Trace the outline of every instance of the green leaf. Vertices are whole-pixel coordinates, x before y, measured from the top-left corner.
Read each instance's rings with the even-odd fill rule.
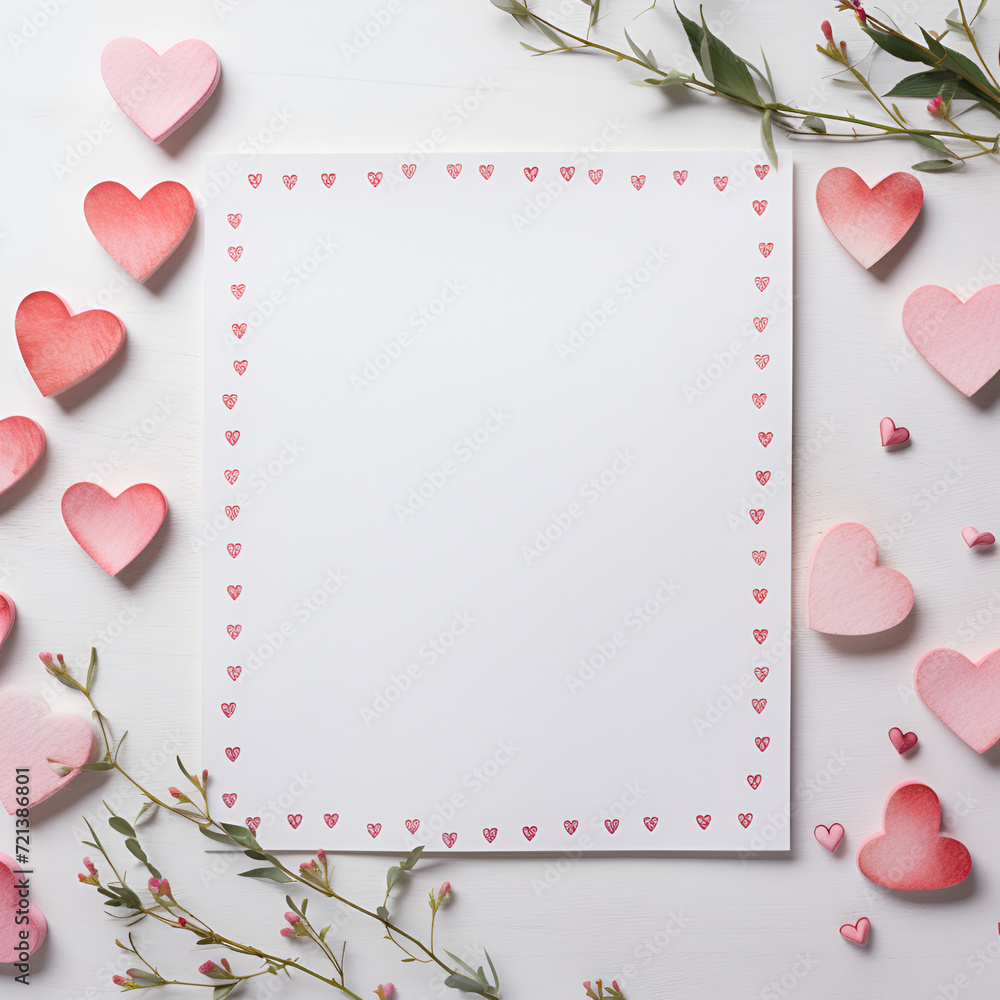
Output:
[[[232,845],[232,838],[226,835],[211,829],[206,825],[199,825],[198,828],[203,835],[212,840],[223,844]]]
[[[461,991],[486,996],[487,994],[483,985],[476,980],[470,978],[456,973],[452,973],[445,979],[444,983],[447,987]]]
[[[126,836],[135,838],[136,834],[134,828],[124,819],[113,814],[109,819],[109,825],[117,832]]]
[[[643,51],[633,40],[626,29],[623,29],[625,37],[634,54],[638,59],[638,60],[651,69],[656,69],[648,60],[646,55]]]
[[[385,906],[379,906],[376,911],[377,917],[385,923],[389,921],[389,912]]]
[[[139,811],[136,817],[136,823],[148,811],[158,809],[158,804],[151,801],[146,801]]]
[[[147,969],[137,968],[130,968],[126,970],[127,976],[137,982],[143,982],[157,985],[166,982],[158,974]]]
[[[767,77],[768,86],[770,91],[771,99],[775,100],[775,93],[772,75],[769,66],[766,55],[761,48],[761,53]]]
[[[212,1000],[225,1000],[239,984],[238,982],[232,982],[234,983],[222,984],[214,987],[212,995]]]
[[[912,132],[908,133],[912,139],[920,144],[932,149],[952,155],[954,155],[943,142],[935,137]]]
[[[64,685],[74,690],[79,690],[78,685],[74,682],[63,675],[55,673],[51,674],[58,681]]]
[[[403,874],[401,868],[397,866],[393,866],[388,870],[386,878],[387,891],[391,890],[395,884],[402,875]]]
[[[807,116],[803,121],[803,125],[814,132],[821,134],[825,134],[827,130],[825,122],[820,118],[813,116]]]
[[[704,36],[704,42],[707,46],[714,78],[713,85],[723,92],[745,103],[761,107],[763,103],[746,62],[709,31],[702,11],[702,25]]]
[[[286,883],[295,881],[278,867],[262,867],[238,873],[241,877],[265,879],[280,883]]]
[[[260,846],[253,834],[248,827],[225,823],[220,824],[233,840],[235,840],[241,847],[248,848],[260,849]]]
[[[968,81],[974,82],[971,89],[982,96],[990,95],[994,97],[999,96],[979,67],[973,60],[963,54],[940,43],[921,28],[928,46],[937,56],[936,62],[945,68],[954,72]],[[980,84],[986,94],[981,91],[975,84]]]
[[[494,965],[488,952],[484,949],[484,954],[491,971],[494,988],[499,990],[499,979]]]
[[[89,692],[95,675],[97,663],[97,652],[96,647],[92,647],[91,654],[86,677],[86,690]]]
[[[105,771],[113,769],[114,765],[107,761],[96,761],[85,764],[80,767],[80,770],[87,771]]]
[[[767,149],[769,158],[772,164],[777,168],[778,162],[778,158],[774,143],[771,121],[771,109],[766,109],[762,116],[761,126],[764,143]]]
[[[143,849],[136,839],[130,837],[125,840],[125,847],[137,858],[145,864],[148,860],[148,859]]]
[[[503,11],[519,17],[526,17],[529,13],[527,7],[516,0],[491,0],[494,6]]]
[[[541,33],[561,49],[569,48],[565,41],[557,32],[541,21],[535,20],[535,25]]]
[[[925,172],[945,172],[960,169],[965,165],[960,161],[953,161],[945,159],[922,161],[912,165],[912,169]]]
[[[941,96],[948,101],[955,96],[974,100],[978,100],[980,95],[976,91],[969,92],[967,87],[952,71],[924,71],[904,78],[883,96],[890,97],[903,97],[930,98]]]
[[[890,54],[905,61],[916,62],[923,62],[929,65],[934,65],[936,61],[931,54],[916,43],[904,37],[875,30],[863,24],[861,29],[881,48]]]
[[[119,887],[120,898],[123,904],[132,909],[138,910],[142,909],[142,905],[138,897],[135,892],[126,886]]]
[[[970,24],[976,20],[985,8],[990,0],[982,0],[975,14],[971,20]]]
[[[244,855],[254,860],[268,861],[275,865],[276,860],[274,857],[263,852],[252,849],[244,850]]]
[[[405,860],[399,863],[399,867],[405,871],[411,870],[415,865],[419,859],[424,849],[424,845],[419,845],[411,851]]]
[[[327,925],[319,930],[319,937],[320,941],[324,941],[332,925]]]

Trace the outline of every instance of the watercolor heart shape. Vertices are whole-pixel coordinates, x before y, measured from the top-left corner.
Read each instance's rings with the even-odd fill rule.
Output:
[[[222,799],[227,808],[232,808],[235,804],[237,800],[237,793],[222,793]]]
[[[971,526],[967,526],[962,529],[961,534],[968,547],[983,546],[990,546],[996,543],[996,536],[991,532],[981,532],[976,528]],[[2,492],[2,483],[0,483],[0,492]]]
[[[231,718],[236,709],[236,702],[221,703],[221,709],[223,713],[227,718]]]
[[[238,758],[241,751],[241,747],[227,747],[225,750],[225,754],[230,762],[235,762]]]
[[[225,470],[224,475],[226,481],[233,485],[237,480],[239,476],[239,469],[233,469],[231,470]]]
[[[759,774],[754,775],[747,775],[746,779],[751,789],[755,790],[759,788],[763,776]]]
[[[813,630],[834,635],[867,635],[891,628],[903,621],[911,611],[914,599],[913,588],[906,576],[896,570],[877,565],[878,549],[875,538],[864,525],[848,522],[836,525],[822,535],[813,552],[807,574],[807,625]]]
[[[236,558],[240,554],[242,547],[241,543],[227,543],[227,551],[232,558]]]
[[[250,184],[254,189],[258,188],[262,180],[262,176],[261,172],[256,174],[248,174],[248,180]]]
[[[408,164],[402,164],[401,167],[402,172],[407,179],[412,179],[417,168],[417,164],[412,163]]]
[[[755,667],[754,672],[759,682],[763,683],[768,675],[769,673],[769,667],[763,666]]]
[[[290,175],[283,175],[282,179],[284,184],[288,190],[292,190],[297,182],[297,175],[292,174]]]
[[[450,849],[452,848],[457,840],[458,832],[446,832],[442,834],[442,840],[446,846]]]
[[[816,201],[821,217],[837,240],[864,268],[870,268],[898,243],[914,223],[922,207],[923,189],[917,178],[910,174],[899,172],[889,175],[872,188],[851,168],[837,167],[829,170],[821,177],[816,190]]]
[[[880,422],[880,437],[882,446],[886,447],[901,444],[909,440],[910,434],[907,428],[903,427],[897,427],[891,417],[884,417]]]
[[[367,177],[369,182],[373,188],[378,186],[381,182],[383,178],[383,174],[380,170],[378,173],[369,171]]]
[[[236,681],[239,677],[242,671],[242,667],[239,665],[231,665],[227,667],[227,672],[233,681]]]
[[[578,827],[578,820],[565,820],[564,823],[564,827],[569,835],[573,835],[576,831]]]
[[[452,179],[456,179],[460,175],[462,168],[462,164],[448,164],[446,168],[449,175]]]
[[[420,819],[407,819],[405,822],[406,829],[411,835],[416,833],[420,825]]]
[[[229,287],[231,292],[236,299],[240,299],[245,292],[247,286],[243,283],[238,284],[233,284]]]
[[[288,814],[286,818],[292,829],[297,829],[301,823],[302,819],[302,814]]]
[[[674,169],[673,173],[673,177],[675,181],[679,186],[684,184],[688,177],[688,170],[679,171]]]
[[[336,173],[321,173],[321,181],[327,189],[332,187],[336,180]],[[405,172],[405,165],[404,167],[404,174]]]
[[[530,182],[534,182],[538,175],[538,166],[524,167],[524,175]]]
[[[242,591],[242,585],[231,585],[227,587],[227,591],[231,599],[235,600],[241,595]]]
[[[762,394],[754,393],[752,396],[752,400],[755,406],[759,409],[763,407],[766,402],[767,397],[766,394]]]
[[[243,246],[230,246],[228,249],[228,254],[234,262],[239,260],[243,253]]]
[[[981,288],[964,303],[948,289],[933,285],[922,286],[910,294],[903,307],[902,320],[906,335],[915,348],[935,370],[967,397],[973,395],[995,376],[1000,367],[1000,284]]]
[[[751,823],[753,819],[753,813],[740,813],[738,816],[739,821],[744,828],[748,828]]]
[[[758,470],[756,473],[756,477],[758,481],[761,485],[766,485],[770,478],[771,474],[770,470]]]
[[[755,744],[760,752],[765,752],[770,743],[770,737],[765,736],[755,738]]]
[[[720,192],[724,190],[728,183],[728,176],[715,176],[713,179],[713,183]]]
[[[768,447],[773,439],[773,432],[758,432],[758,439],[763,447]]]
[[[841,926],[839,930],[842,937],[851,942],[863,947],[867,944],[871,928],[871,923],[868,917],[862,917],[854,924],[846,924]]]
[[[101,73],[107,89],[121,109],[143,133],[158,144],[189,119],[201,108],[215,90],[221,75],[219,60],[211,45],[196,39],[189,39],[176,44],[160,55],[146,43],[136,38],[122,37],[109,42],[102,52]]]
[[[940,889],[960,883],[970,874],[972,863],[969,851],[960,841],[940,835],[941,808],[937,794],[927,785],[917,782],[904,782],[891,790],[884,806],[881,831],[866,838],[859,847],[856,860],[860,871],[870,880],[886,888],[911,891]]]
[[[762,215],[766,210],[768,203],[766,200],[754,200],[752,204],[754,210],[758,215]]]
[[[166,501],[159,489],[148,483],[134,485],[115,497],[96,484],[82,481],[71,486],[63,494],[61,505],[62,516],[72,536],[86,553],[110,575],[114,576],[135,559],[146,547],[162,525],[167,509]]]
[[[751,509],[748,513],[755,524],[760,524],[765,515],[765,509]]]
[[[228,221],[232,228],[238,228],[243,218],[242,213],[232,213],[227,215]]]
[[[564,180],[564,181],[569,182],[575,174],[575,167],[571,166],[560,167],[560,173]]]
[[[368,823],[367,828],[368,832],[373,839],[377,837],[381,831],[382,827],[381,823]]]
[[[227,632],[233,640],[236,640],[242,631],[242,626],[239,624],[229,624],[227,627]]]
[[[712,816],[709,814],[695,816],[697,823],[702,830],[706,830],[711,822]]]
[[[768,630],[764,629],[753,629],[753,635],[758,644],[762,644],[766,639],[768,634]]]
[[[845,828],[839,823],[835,823],[829,826],[823,825],[817,825],[814,830],[815,839],[826,849],[832,853],[837,849],[845,834]]]
[[[494,164],[485,164],[479,166],[479,171],[482,177],[486,180],[490,179],[494,171]]]
[[[117,316],[105,310],[90,310],[73,315],[59,296],[47,291],[29,293],[20,303],[15,314],[14,326],[19,349],[29,373],[42,395],[47,397],[71,388],[104,366],[119,352],[125,341],[125,328]]]
[[[766,259],[773,251],[774,245],[772,241],[767,243],[760,243],[758,246],[759,251]]]
[[[766,276],[759,276],[754,278],[757,289],[762,292],[768,287],[770,278]]]
[[[248,365],[248,360],[235,360],[233,364],[234,369],[238,375],[242,376],[246,372]]]
[[[20,865],[6,853],[0,852],[0,963],[21,963],[26,956],[34,953],[44,941],[47,933],[47,921],[39,907],[30,903],[23,909],[25,902],[20,895],[19,883],[23,882]]]
[[[257,816],[258,817],[246,817],[245,823],[252,833],[255,833],[259,827],[261,822],[261,817]]]
[[[16,617],[16,607],[12,598],[4,592],[0,592],[0,648],[4,644],[14,624]]]
[[[233,323],[231,327],[233,333],[239,340],[247,333],[247,323],[239,323],[241,324]]]
[[[534,838],[537,833],[537,826],[526,826],[522,828],[522,832],[525,838],[530,842]]]
[[[763,603],[767,596],[768,592],[767,588],[754,588],[752,592],[754,599],[758,604]]]
[[[226,440],[231,446],[235,446],[241,436],[239,430],[227,430],[225,433]]]
[[[645,183],[646,179],[645,175],[631,175],[631,182],[636,191],[641,190]]]
[[[757,700],[756,698],[752,700],[752,706],[758,715],[762,713],[766,707],[767,703],[767,700],[762,698]]]
[[[89,758],[93,747],[93,732],[88,718],[73,714],[52,714],[44,701],[32,692],[10,689],[0,692],[0,769],[4,774],[13,775],[17,767],[30,769],[29,807],[37,805],[72,781]],[[0,781],[0,800],[9,815],[14,815],[18,807],[14,780]],[[49,765],[49,760],[68,769],[65,774],[60,774]]]
[[[893,727],[888,731],[888,736],[893,746],[899,754],[903,754],[918,744],[918,736],[913,732],[904,733],[899,727]]]
[[[231,521],[234,521],[238,516],[240,512],[240,507],[237,505],[226,505],[225,512]]]
[[[765,178],[769,171],[769,165],[757,164],[759,165],[755,165],[755,172],[759,179],[762,180]]]
[[[644,817],[643,822],[647,829],[651,832],[653,831],[658,823],[658,817],[654,816],[650,817]]]
[[[763,563],[766,558],[767,554],[766,550],[754,550],[752,553],[752,557],[758,566],[763,564]]]
[[[42,428],[33,420],[24,416],[12,416],[0,420],[0,495],[15,485],[35,466],[45,449],[46,439]]]
[[[588,173],[589,178],[594,185],[598,184],[602,179],[604,174],[603,169],[590,169]]]
[[[955,650],[940,647],[924,655],[916,665],[913,676],[914,688],[928,708],[963,741],[979,753],[983,753],[1000,740],[1000,649],[994,650],[975,663]]]
[[[488,843],[493,843],[497,835],[497,827],[491,828],[483,828],[483,834]]]
[[[335,813],[327,813],[323,816],[325,824],[331,829],[335,827],[339,819],[339,814]]]
[[[769,317],[754,317],[753,323],[758,332],[761,333],[765,330],[769,322]]]
[[[112,181],[104,181],[91,188],[84,199],[84,215],[94,236],[111,257],[139,282],[144,282],[170,257],[189,230],[195,214],[194,200],[185,185],[173,181],[166,181],[156,185],[139,199],[124,185]]]
[[[620,822],[617,818],[613,819],[607,819],[604,823],[605,827],[610,834],[614,834],[617,830],[619,828]]]
[[[763,354],[765,355],[755,355],[754,359],[756,363],[761,370],[765,369],[770,360],[769,355]]]

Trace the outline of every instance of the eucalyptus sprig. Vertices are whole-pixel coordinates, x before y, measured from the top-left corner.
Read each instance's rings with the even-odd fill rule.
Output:
[[[639,86],[664,87],[679,86],[750,108],[760,113],[762,140],[774,165],[778,160],[772,132],[777,128],[793,138],[862,139],[907,138],[946,157],[913,164],[915,170],[944,171],[959,168],[970,157],[1000,153],[1000,134],[975,134],[957,124],[951,109],[954,100],[972,102],[961,113],[979,107],[1000,118],[1000,84],[982,53],[973,25],[989,1],[981,0],[975,14],[968,16],[963,0],[946,20],[948,27],[940,33],[921,28],[921,40],[911,39],[896,27],[868,14],[858,0],[838,0],[837,10],[852,10],[862,30],[878,49],[902,61],[923,64],[929,69],[907,76],[881,97],[855,59],[849,56],[846,41],[834,42],[831,25],[825,20],[821,26],[826,42],[816,49],[842,67],[837,74],[847,74],[864,88],[886,120],[861,118],[849,111],[845,114],[807,110],[777,100],[772,74],[762,49],[763,71],[735,52],[708,29],[702,10],[697,22],[675,9],[703,77],[660,66],[652,49],[643,49],[625,29],[626,51],[595,41],[590,34],[598,19],[599,0],[581,0],[590,10],[586,35],[581,35],[534,12],[526,0],[490,0],[493,5],[544,36],[554,47],[542,49],[522,41],[521,45],[536,55],[593,51],[639,66],[645,75],[633,82]],[[908,97],[931,98],[926,111],[950,127],[921,128],[908,121],[895,103],[886,104],[883,98]],[[963,34],[970,42],[974,58],[944,44],[942,40],[950,31]],[[829,131],[827,122],[838,123],[844,130]]]

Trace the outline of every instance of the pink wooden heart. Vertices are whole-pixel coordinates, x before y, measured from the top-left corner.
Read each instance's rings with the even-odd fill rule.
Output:
[[[1000,740],[1000,649],[992,651],[975,664],[956,650],[939,648],[924,655],[916,665],[913,677],[914,687],[923,701],[956,735],[979,753],[983,753]]]
[[[927,285],[916,289],[907,299],[903,307],[902,322],[906,335],[916,349],[934,369],[966,396],[971,396],[986,384],[1000,369],[1000,285],[985,286],[963,303],[950,290],[934,285]]]
[[[72,781],[82,765],[88,761],[93,745],[93,734],[88,718],[73,714],[52,714],[44,701],[32,692],[9,689],[0,693],[0,773],[11,776],[0,783],[0,800],[9,815],[14,815],[18,806],[13,776],[17,767],[29,768],[29,805],[36,805]],[[49,761],[71,768],[66,774],[59,774],[49,765]]]
[[[870,934],[871,926],[870,918],[862,917],[854,924],[846,924],[841,926],[839,930],[840,934],[847,940],[862,947],[866,945]]]
[[[914,223],[922,207],[923,191],[920,182],[912,175],[900,172],[889,175],[871,189],[855,171],[845,167],[837,167],[826,172],[817,184],[816,201],[821,215],[835,237],[854,258],[866,268],[870,268],[896,245]]]
[[[884,417],[880,422],[880,435],[882,446],[886,447],[904,443],[910,438],[910,434],[907,428],[903,427],[897,427],[891,417]]]
[[[0,851],[0,963],[18,963],[25,954],[33,954],[45,940],[47,929],[47,922],[43,913],[36,905],[29,903],[26,910],[20,909],[21,899],[17,883],[22,880],[21,867],[12,857]]]
[[[43,430],[35,421],[23,416],[11,416],[0,421],[0,494],[11,488],[33,468],[44,451],[46,440]]]
[[[990,546],[996,543],[996,536],[991,532],[982,532],[972,526],[965,526],[962,530],[961,534],[968,547],[983,546]]]
[[[62,515],[70,532],[81,547],[103,569],[113,577],[132,561],[149,543],[163,522],[168,507],[161,491],[151,484],[136,484],[115,497],[94,483],[80,482],[68,488],[62,497]]]
[[[195,207],[191,194],[185,186],[175,181],[165,181],[153,187],[140,200],[125,186],[111,180],[94,185],[85,197],[84,208],[86,219],[94,235],[111,257],[138,281],[143,282],[172,254],[187,232],[194,217]]]
[[[221,74],[219,60],[211,46],[200,40],[190,39],[177,43],[161,55],[144,42],[135,38],[122,37],[109,42],[101,56],[101,73],[111,95],[127,116],[153,141],[158,144],[196,113],[214,91]]]
[[[965,846],[958,840],[940,836],[941,811],[938,796],[929,786],[916,782],[905,782],[892,789],[883,809],[883,830],[866,838],[859,847],[857,854],[857,866],[868,879],[887,888],[907,890],[930,890],[948,887],[964,880],[971,871],[971,857]]]
[[[0,647],[2,647],[8,636],[13,626],[16,616],[16,607],[12,598],[4,592],[0,592]]]
[[[807,574],[807,624],[812,630],[839,635],[865,635],[889,629],[903,621],[912,609],[914,596],[910,581],[898,571],[877,565],[878,550],[875,538],[864,525],[849,522],[836,525],[823,534],[814,550]]]
[[[125,330],[120,320],[113,314],[104,310],[89,310],[72,316],[63,301],[56,294],[46,291],[29,293],[19,304],[15,317],[15,332],[20,352],[30,375],[43,396],[53,395],[72,387],[99,369],[114,357],[124,344]]]
[[[835,851],[844,837],[845,831],[843,826],[839,823],[835,823],[828,827],[824,825],[817,825],[814,830],[815,839],[826,849],[831,852]]]
[[[888,731],[888,736],[893,746],[899,754],[904,754],[918,744],[918,736],[913,731],[905,733],[898,727],[893,727]]]

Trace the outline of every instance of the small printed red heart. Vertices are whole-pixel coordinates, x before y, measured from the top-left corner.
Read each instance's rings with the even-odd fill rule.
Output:
[[[452,179],[456,179],[462,171],[462,164],[448,164],[446,169],[449,175]]]
[[[335,827],[339,819],[339,814],[335,813],[331,814],[328,813],[323,816],[325,822],[329,829]]]
[[[658,823],[658,817],[654,816],[649,817],[644,817],[643,823],[651,833],[655,828]]]
[[[453,847],[457,839],[457,832],[442,833],[442,840],[449,849]]]
[[[753,591],[753,596],[759,605],[761,603],[766,599],[768,593],[768,589],[759,589],[755,588]]]
[[[752,706],[757,714],[761,714],[764,710],[767,704],[767,699],[756,699],[752,699]]]
[[[225,432],[226,439],[231,446],[235,446],[241,436],[239,430],[230,430]]]
[[[996,538],[994,534],[990,532],[982,532],[971,526],[967,526],[962,529],[961,534],[968,547],[983,546],[990,546],[996,543]]]
[[[578,820],[565,820],[564,823],[564,827],[569,835],[573,835],[576,831],[578,827]]]
[[[227,718],[231,718],[236,709],[236,702],[221,703],[221,710]]]
[[[739,813],[739,821],[744,828],[748,828],[751,823],[753,819],[753,813]]]
[[[493,173],[494,169],[494,164],[485,164],[479,166],[479,172],[484,179],[489,180]]]
[[[762,408],[765,403],[767,399],[767,395],[762,393],[754,393],[752,396],[752,400],[755,405],[758,409]]]
[[[759,250],[763,257],[767,258],[773,250],[774,245],[773,242],[763,243],[763,242],[758,245]]]
[[[755,668],[754,672],[759,682],[763,683],[769,673],[769,668],[766,666],[760,666]]]
[[[368,823],[367,828],[368,832],[373,839],[377,837],[381,831],[382,827],[381,823]]]
[[[240,299],[245,292],[246,288],[246,284],[242,283],[240,284],[233,284],[229,287],[231,292],[236,299]]]
[[[240,553],[242,547],[241,543],[227,543],[227,549],[229,553],[232,558],[236,558]]]
[[[769,470],[758,470],[756,473],[756,477],[758,481],[761,485],[766,485],[770,478],[771,474]]]
[[[761,566],[766,558],[767,554],[766,550],[754,550],[752,553],[752,557],[757,564]]]
[[[524,167],[524,173],[525,177],[531,182],[535,180],[538,174],[538,166],[533,166],[531,167]]]
[[[712,818],[710,814],[696,815],[696,821],[702,830],[706,830],[710,823]]]
[[[242,339],[247,331],[247,324],[245,323],[238,324],[234,323],[232,326],[232,332],[238,339]]]
[[[762,180],[764,179],[769,171],[769,165],[764,165],[759,164],[754,166],[755,172],[759,179]]]
[[[645,183],[646,179],[645,175],[631,175],[631,182],[636,191],[641,190]]]
[[[262,180],[262,174],[259,173],[255,174],[248,174],[248,180],[250,184],[254,189],[258,188]]]
[[[835,823],[828,827],[821,824],[816,826],[814,830],[815,839],[825,848],[832,853],[837,849],[845,834],[845,828],[839,823]]]
[[[678,185],[683,185],[687,179],[688,175],[688,171],[686,170],[679,171],[675,170],[673,173],[673,177]]]
[[[33,420],[24,416],[12,416],[0,420],[0,494],[5,492],[21,480],[35,465],[44,451],[46,440],[42,428]]]
[[[769,321],[769,317],[754,317],[753,322],[758,332],[762,333],[768,325]]]
[[[728,182],[728,176],[715,176],[713,179],[713,183],[720,192],[724,190]]]
[[[242,220],[242,213],[236,213],[234,214],[228,214],[227,218],[232,228],[238,228]]]
[[[754,775],[747,775],[747,781],[750,786],[755,791],[760,785],[762,777],[759,773]]]
[[[589,178],[594,185],[598,184],[602,179],[604,174],[603,169],[590,169],[588,173]]]
[[[617,830],[621,822],[617,819],[611,819],[605,820],[604,824],[606,828],[610,834],[614,834]]]
[[[72,316],[62,299],[50,291],[32,292],[22,300],[17,309],[14,324],[18,347],[30,375],[43,396],[50,396],[72,387],[105,365],[119,352],[125,341],[125,328],[114,314],[104,310],[89,310]]]
[[[337,174],[333,173],[321,173],[321,180],[325,187],[329,189],[335,183]]]
[[[295,185],[297,181],[297,175],[294,174],[290,175],[283,175],[282,180],[288,190],[291,190]]]
[[[871,923],[868,917],[861,917],[854,925],[850,924],[845,924],[840,927],[840,933],[846,940],[863,947],[867,944],[871,928]]]
[[[758,432],[758,439],[763,447],[767,447],[773,439],[773,432]]]
[[[770,359],[769,355],[763,354],[765,355],[755,355],[755,362],[761,370],[765,369]]]
[[[234,262],[239,260],[243,253],[243,246],[229,246],[228,251],[229,255]]]
[[[416,164],[411,163],[409,164],[402,164],[401,167],[402,172],[407,179],[412,179],[417,168]]]
[[[231,665],[227,667],[227,672],[233,681],[236,681],[239,677],[242,671],[242,667],[239,665]]]
[[[240,754],[240,747],[226,747],[225,752],[226,756],[231,762],[235,762]]]
[[[753,629],[753,635],[758,644],[762,644],[766,639],[768,634],[768,630],[764,629]]]
[[[225,479],[232,485],[236,482],[239,476],[239,469],[232,469],[230,470],[225,470],[224,475]]]
[[[762,509],[751,509],[748,513],[755,524],[759,524],[765,515],[765,511]]]
[[[255,834],[261,823],[261,817],[257,816],[258,817],[247,817],[245,821],[248,828],[253,833]]]
[[[246,372],[248,365],[248,360],[237,360],[233,362],[233,367],[237,374],[242,376]]]
[[[483,834],[488,843],[493,843],[497,835],[497,828],[493,827],[494,828],[483,828]]]
[[[234,601],[242,594],[242,585],[231,585],[227,587],[227,592],[231,598]]]
[[[537,832],[537,826],[526,826],[522,828],[522,832],[525,838],[530,841],[534,838]]]
[[[913,748],[918,742],[918,736],[913,732],[908,732],[904,734],[899,727],[894,727],[889,730],[888,735],[893,746],[900,755]]]
[[[297,829],[301,823],[302,819],[302,814],[287,814],[287,820],[292,829]]]
[[[765,736],[766,737],[759,737],[755,738],[755,743],[760,752],[764,752],[768,747],[770,742],[770,738]]]
[[[136,280],[143,282],[159,268],[178,246],[190,228],[195,212],[193,197],[184,185],[173,181],[161,182],[138,199],[125,185],[105,180],[88,191],[84,201],[84,214],[92,233],[108,254]]]
[[[416,833],[420,825],[420,819],[406,819],[405,824],[406,828],[411,835]]]
[[[237,793],[222,793],[222,799],[227,808],[232,808],[237,800]]]
[[[373,172],[369,171],[367,176],[369,182],[373,187],[377,187],[382,180],[383,174],[381,171],[377,172]]]
[[[765,200],[753,200],[753,209],[758,215],[762,215],[766,209],[768,202]]]
[[[237,505],[226,505],[225,512],[231,521],[236,519],[240,512],[240,507]]]
[[[575,174],[575,167],[571,166],[565,166],[560,168],[560,172],[564,180],[568,182],[572,179]]]
[[[891,417],[884,417],[880,422],[880,435],[882,446],[885,447],[901,444],[908,440],[910,436],[908,429],[904,427],[896,427]]]
[[[242,626],[238,624],[234,625],[230,623],[227,627],[227,632],[234,641],[238,637],[242,630]]]
[[[755,277],[755,284],[759,291],[763,292],[768,286],[770,281],[769,277],[765,276],[761,277]]]

